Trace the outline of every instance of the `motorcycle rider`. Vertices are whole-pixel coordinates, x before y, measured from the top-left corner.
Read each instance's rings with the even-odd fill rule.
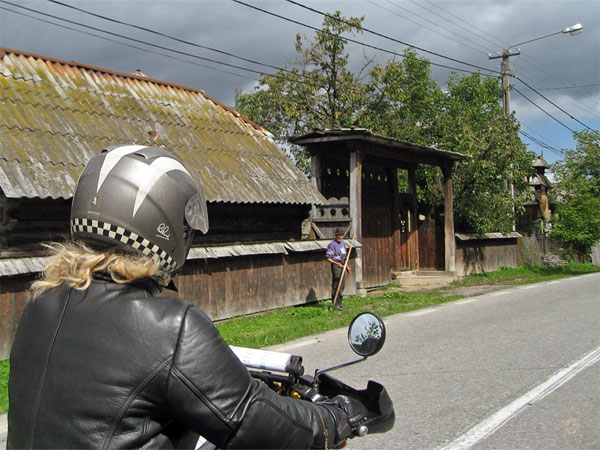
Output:
[[[187,301],[157,296],[186,261],[195,230],[209,231],[206,203],[197,174],[167,151],[158,148],[130,145],[109,147],[89,161],[79,179],[71,207],[71,242],[52,245],[54,253],[43,271],[43,278],[32,285],[33,298],[25,308],[11,352],[7,448],[78,448],[193,447],[199,434],[220,448],[321,448],[341,446],[351,433],[351,424],[360,414],[361,404],[347,398],[336,398],[318,404],[279,396],[264,384],[253,379],[220,336],[208,317]]]

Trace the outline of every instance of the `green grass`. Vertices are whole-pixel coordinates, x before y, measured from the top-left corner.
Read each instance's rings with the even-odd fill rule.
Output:
[[[515,285],[535,283],[600,271],[600,267],[592,264],[567,264],[567,265],[555,267],[537,266],[532,267],[504,268],[494,272],[472,275],[465,278],[452,284],[457,287],[464,286],[489,285]]]
[[[256,348],[272,345],[328,330],[347,326],[353,316],[362,311],[371,311],[381,316],[385,316],[414,310],[455,300],[465,296],[452,294],[452,288],[486,285],[513,285],[534,283],[585,274],[600,271],[600,267],[590,264],[570,264],[554,268],[542,267],[521,267],[512,269],[506,268],[494,272],[468,276],[450,286],[425,291],[407,292],[391,285],[383,287],[375,293],[365,298],[355,297],[344,297],[344,304],[349,308],[345,311],[332,311],[330,301],[325,301],[303,306],[290,307],[216,323],[216,327],[228,344]],[[8,381],[9,365],[8,361],[0,361],[0,413],[8,411],[7,385]]]
[[[6,412],[8,409],[8,381],[10,368],[10,364],[8,360],[2,360],[0,363],[0,413]]]
[[[445,296],[437,292],[425,293],[407,293],[399,291],[388,290],[380,295],[365,298],[353,297],[344,297],[344,305],[349,308],[344,311],[332,311],[330,300],[303,306],[286,308],[250,316],[242,317],[215,324],[223,337],[229,344],[254,348],[258,348],[283,342],[332,329],[347,326],[352,318],[358,313],[367,310],[383,316],[409,311],[454,300],[461,297],[457,295]]]

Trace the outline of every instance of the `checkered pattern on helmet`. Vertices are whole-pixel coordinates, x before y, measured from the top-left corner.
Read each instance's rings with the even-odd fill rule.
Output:
[[[145,255],[156,255],[159,259],[159,263],[169,274],[175,269],[176,261],[163,250],[160,247],[135,233],[127,230],[125,228],[108,223],[92,219],[82,218],[75,218],[71,220],[71,229],[73,234],[81,232],[95,234],[107,237],[120,242],[142,252]]]

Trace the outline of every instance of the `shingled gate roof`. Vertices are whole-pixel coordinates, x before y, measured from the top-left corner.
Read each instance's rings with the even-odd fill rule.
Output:
[[[71,198],[77,180],[87,161],[107,146],[121,144],[136,144],[165,147],[198,170],[208,202],[309,204],[326,202],[304,175],[275,143],[268,132],[209,96],[203,91],[149,78],[141,75],[121,73],[79,63],[55,59],[0,47],[0,187],[6,196],[12,198]]]

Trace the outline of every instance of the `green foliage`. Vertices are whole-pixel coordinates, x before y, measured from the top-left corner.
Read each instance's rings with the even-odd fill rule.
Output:
[[[520,285],[553,280],[572,276],[576,276],[600,271],[600,267],[590,264],[568,264],[566,265],[553,267],[547,266],[522,266],[515,268],[502,268],[497,271],[471,275],[453,283],[456,286],[499,285]]]
[[[577,141],[575,150],[567,149],[563,150],[563,159],[551,165],[551,169],[556,178],[555,189],[551,192],[554,196],[554,201],[568,200],[583,193],[588,193],[596,197],[600,197],[600,133],[597,131],[580,131],[573,134],[574,139]]]
[[[600,198],[593,196],[589,193],[585,193],[573,198],[567,202],[557,205],[556,212],[553,221],[553,228],[551,234],[552,239],[560,241],[567,249],[567,255],[570,259],[577,258],[584,258],[591,253],[591,249],[600,239]]]
[[[512,231],[514,217],[513,210],[519,212],[528,188],[526,177],[531,171],[532,155],[518,137],[518,125],[513,117],[505,117],[499,102],[501,92],[496,79],[481,77],[479,73],[464,77],[452,77],[448,83],[448,94],[445,100],[445,112],[440,121],[440,148],[465,154],[471,157],[457,165],[453,178],[455,201],[455,221],[457,229],[479,233],[496,231],[505,232]],[[514,197],[510,192],[511,185],[514,192]]]
[[[552,169],[556,179],[554,189],[550,191],[551,197],[556,207],[552,220],[553,226],[551,238],[560,242],[566,249],[568,258],[587,258],[590,253],[591,249],[600,238],[600,133],[593,131],[574,132],[574,137],[577,141],[576,150],[563,150],[564,159],[553,164]]]
[[[370,81],[366,90],[371,94],[368,100],[368,108],[360,119],[360,126],[369,129],[379,134],[415,144],[424,145],[433,145],[437,142],[438,136],[436,125],[442,110],[443,92],[431,77],[430,64],[426,59],[420,59],[414,50],[409,48],[404,53],[402,61],[391,60],[385,66],[377,65],[370,71]]]

